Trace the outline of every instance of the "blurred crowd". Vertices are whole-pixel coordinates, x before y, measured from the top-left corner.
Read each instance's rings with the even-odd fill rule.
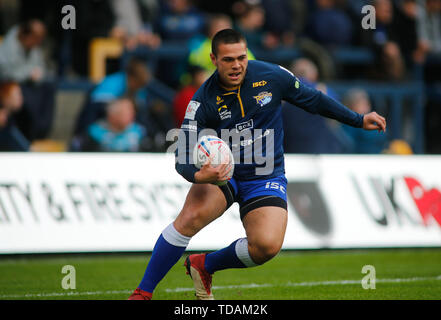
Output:
[[[354,110],[364,113],[376,108],[363,88],[356,88],[342,98],[327,87],[326,83],[333,80],[358,79],[399,83],[415,79],[415,70],[423,70],[421,79],[429,86],[439,86],[441,63],[441,0],[232,0],[214,1],[192,0],[9,0],[1,0],[0,8],[0,151],[30,151],[34,142],[49,137],[54,121],[56,85],[60,79],[83,79],[88,77],[89,66],[89,45],[93,39],[100,37],[117,39],[124,44],[125,53],[121,59],[108,60],[106,77],[85,93],[86,98],[76,119],[71,139],[67,144],[67,151],[135,152],[140,151],[166,151],[166,135],[169,130],[180,126],[188,102],[199,87],[215,69],[209,58],[212,36],[221,29],[233,27],[241,31],[247,39],[250,59],[259,58],[261,51],[277,53],[280,49],[301,49],[302,56],[284,64],[306,83],[341,101]],[[284,109],[286,126],[285,148],[288,153],[378,153],[390,151],[390,144],[384,135],[356,131],[286,105]],[[368,66],[345,67],[332,60],[329,53],[342,48],[364,48],[373,53],[374,62]],[[164,45],[173,45],[188,49],[188,54],[181,58],[158,58],[154,65],[138,52],[140,48],[155,50]],[[429,135],[441,134],[440,92],[427,102]],[[75,7],[75,30],[66,30],[61,27],[62,9],[66,4]],[[159,82],[176,92],[168,102],[156,97],[148,87],[155,81]],[[361,22],[367,18],[366,4],[375,7],[374,29],[364,29]]]

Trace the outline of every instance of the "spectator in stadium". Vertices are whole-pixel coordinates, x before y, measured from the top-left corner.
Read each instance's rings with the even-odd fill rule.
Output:
[[[315,0],[315,10],[310,13],[306,28],[306,34],[313,40],[325,46],[351,45],[354,33],[354,27],[350,18],[345,12],[336,6],[335,0]]]
[[[125,96],[128,97],[134,101],[138,116],[142,117],[147,108],[147,92],[146,87],[150,81],[151,77],[150,71],[145,62],[145,61],[136,57],[133,57],[128,61],[125,70],[111,74],[106,77],[89,93],[85,103],[80,113],[75,127],[74,134],[80,133],[92,123],[98,119],[104,117],[106,107],[109,102]]]
[[[180,128],[182,122],[184,118],[187,107],[191,99],[196,92],[203,83],[209,76],[208,72],[204,69],[198,66],[189,66],[189,73],[191,76],[191,83],[188,85],[181,88],[177,93],[174,99],[173,104],[173,111],[174,121],[176,128]]]
[[[124,42],[127,49],[132,50],[136,48],[139,45],[155,48],[159,46],[161,42],[159,35],[153,33],[151,23],[144,23],[142,19],[140,2],[139,4],[136,0],[127,0],[123,1],[117,0],[111,0],[111,4],[116,20],[115,27],[112,29],[111,36],[119,39]]]
[[[12,27],[8,32],[0,45],[0,77],[3,79],[9,79],[20,83],[29,82],[37,83],[43,80],[45,76],[46,67],[44,61],[41,45],[46,35],[46,29],[43,23],[38,20],[28,20],[17,26]]]
[[[441,154],[441,141],[439,138],[441,135],[441,90],[440,86],[441,62],[441,0],[421,0],[422,8],[418,14],[417,22],[418,36],[421,59],[425,62],[424,67],[424,80],[427,85],[427,102],[425,106],[425,138],[426,136],[425,148],[427,153],[436,154]]]
[[[20,86],[14,82],[4,82],[0,84],[0,151],[28,151],[30,148],[30,143],[16,126],[13,115],[21,109],[23,104],[23,98]]]
[[[338,127],[334,127],[330,126],[326,119],[318,115],[309,113],[299,108],[294,107],[288,103],[285,102],[282,109],[284,129],[284,150],[288,153],[307,153],[318,154],[325,153],[329,154],[346,152],[348,140]],[[299,58],[292,63],[291,70],[303,83],[319,90],[331,97],[337,100],[337,95],[323,83],[319,81],[319,73],[315,64],[310,60],[306,58]]]
[[[205,33],[202,35],[198,35],[192,38],[189,42],[189,46],[190,52],[188,62],[189,66],[190,65],[198,66],[204,69],[211,74],[211,73],[215,71],[215,67],[212,62],[210,58],[211,46],[211,39],[218,31],[229,28],[232,28],[233,23],[231,18],[224,14],[217,14],[209,16],[207,24]]]
[[[387,147],[387,143],[386,136],[376,131],[372,131],[360,133],[353,130],[348,125],[341,125],[348,138],[350,143],[349,153],[358,154],[378,154],[383,152]],[[343,103],[354,111],[362,114],[366,114],[372,111],[372,106],[368,95],[363,89],[352,89],[345,95]]]
[[[275,38],[275,42],[285,46],[294,46],[296,39],[296,35],[299,35],[302,31],[304,27],[305,12],[304,14],[305,4],[303,1],[291,0],[261,0],[262,6],[265,12],[265,22],[264,29],[269,32],[267,33]]]
[[[187,47],[189,40],[198,35],[203,34],[206,22],[204,14],[193,5],[191,0],[168,0],[160,3],[161,9],[158,17],[154,25],[154,29],[160,36],[163,41],[180,45]],[[178,88],[181,83],[181,77],[185,74],[187,63],[187,58],[179,59],[180,60],[160,58],[157,65],[157,71],[155,74],[156,78],[163,82],[174,89]]]
[[[105,102],[126,95],[134,99],[138,104],[144,101],[146,96],[145,87],[149,83],[151,76],[149,69],[145,61],[137,57],[133,57],[128,60],[125,69],[116,73],[106,76],[96,87],[92,92],[91,97],[93,102]]]
[[[245,1],[236,3],[235,7],[236,24],[235,29],[239,30],[245,37],[251,51],[261,49],[261,48],[272,49],[279,45],[279,40],[272,33],[268,33],[264,28],[265,22],[265,13],[264,9],[260,3],[255,1]]]
[[[399,0],[396,4],[394,13],[393,26],[396,31],[394,31],[397,36],[397,43],[399,46],[408,69],[413,67],[414,63],[421,64],[424,60],[424,47],[418,45],[417,26],[418,6],[415,0]]]
[[[142,150],[142,142],[146,135],[146,128],[135,122],[135,109],[134,104],[130,98],[121,98],[108,103],[106,110],[106,117],[91,124],[83,134],[75,138],[72,142],[72,151],[101,152],[136,152]]]
[[[165,41],[171,41],[184,44],[186,42],[196,35],[202,33],[205,25],[205,19],[203,14],[197,8],[193,6],[191,0],[166,0],[162,5],[156,24],[156,29],[160,36]]]
[[[439,82],[441,70],[441,0],[424,0],[425,10],[420,10],[417,18],[418,40],[418,57],[424,64],[424,79],[430,86],[435,85]],[[441,102],[439,89],[429,96],[429,100],[435,100],[429,104],[433,104],[436,110]],[[430,113],[431,106],[429,106],[428,110]]]
[[[3,80],[12,80],[19,83],[23,92],[24,102],[23,107],[16,116],[17,125],[29,141],[46,138],[51,130],[54,116],[54,103],[55,89],[53,83],[49,81],[47,76],[48,70],[43,57],[42,43],[46,35],[46,26],[39,20],[31,19],[13,27],[7,34],[4,40],[0,45],[0,78]]]
[[[320,81],[320,76],[319,71],[315,63],[311,60],[307,58],[300,58],[295,60],[294,60],[290,68],[293,73],[304,83],[319,90],[325,94],[335,99],[339,99],[337,93],[330,88],[323,82]]]
[[[376,21],[376,29],[372,30],[365,30],[362,34],[362,41],[365,46],[373,49],[376,55],[376,65],[371,75],[374,79],[379,80],[399,81],[404,79],[405,73],[405,65],[402,53],[397,42],[397,36],[393,24],[394,14],[391,0],[374,0],[374,4]]]
[[[426,5],[424,6],[418,11],[417,24],[419,44],[421,59],[422,61],[425,57],[426,53],[432,53],[436,55],[441,55],[441,0],[426,0],[422,3]]]

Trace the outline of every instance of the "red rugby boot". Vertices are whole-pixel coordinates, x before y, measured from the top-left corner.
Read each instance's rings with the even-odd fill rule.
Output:
[[[148,292],[145,291],[139,288],[137,288],[130,296],[128,299],[129,300],[152,300],[152,293]]]
[[[215,300],[211,291],[212,283],[212,276],[206,271],[204,266],[205,258],[206,254],[193,254],[188,256],[184,264],[187,270],[187,274],[189,274],[193,281],[195,289],[195,295],[198,300]]]

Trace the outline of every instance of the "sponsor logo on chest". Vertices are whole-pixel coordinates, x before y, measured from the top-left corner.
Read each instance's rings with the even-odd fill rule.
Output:
[[[236,124],[236,130],[238,133],[246,129],[252,129],[253,127],[253,119],[248,120],[248,121]]]
[[[225,120],[226,119],[231,118],[232,114],[230,110],[229,110],[227,105],[222,105],[222,106],[218,108],[218,112],[221,119],[221,120]]]

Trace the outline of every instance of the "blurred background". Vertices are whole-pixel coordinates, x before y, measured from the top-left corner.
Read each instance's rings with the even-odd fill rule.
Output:
[[[331,154],[441,154],[441,0],[225,0],[221,1],[181,0],[0,0],[0,151],[49,152],[164,152],[167,148],[166,134],[170,130],[180,126],[187,104],[197,89],[214,70],[209,57],[212,36],[221,29],[233,27],[243,32],[248,42],[250,57],[279,64],[293,71],[305,84],[319,89],[359,113],[375,110],[388,118],[387,134],[357,130],[288,105],[283,106],[285,129],[285,152],[290,153]],[[370,11],[362,10],[366,4],[375,7],[375,29],[362,29],[362,23]],[[68,4],[76,10],[61,11]]]

